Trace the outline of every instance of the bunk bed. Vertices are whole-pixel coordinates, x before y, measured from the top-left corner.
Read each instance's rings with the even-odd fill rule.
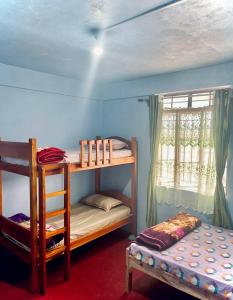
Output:
[[[30,139],[27,143],[18,142],[0,141],[0,245],[6,248],[25,262],[31,265],[31,292],[37,292],[39,287],[40,293],[44,294],[46,290],[46,263],[51,260],[60,255],[64,255],[64,276],[67,281],[70,276],[70,251],[112,231],[129,224],[132,234],[136,235],[136,204],[137,182],[137,142],[135,137],[129,141],[120,137],[110,137],[104,140],[97,136],[96,140],[80,140],[80,147],[75,160],[69,160],[54,164],[37,164],[37,144],[36,139]],[[30,213],[29,228],[26,228],[4,216],[3,213],[2,175],[3,171],[9,172],[29,177],[30,199]],[[111,213],[105,214],[96,208],[90,208],[83,204],[73,207],[70,204],[70,178],[72,173],[85,171],[88,170],[94,170],[95,174],[95,193],[112,197],[121,201],[123,205],[120,207],[113,208]],[[130,198],[118,191],[101,191],[101,168],[113,167],[127,164],[131,166],[131,193]],[[100,214],[99,219],[105,220],[102,222],[96,222],[97,226],[89,226],[89,229],[82,227],[81,231],[75,231],[76,223],[71,221],[82,217],[81,212],[88,209],[89,219],[94,220],[93,216]],[[46,193],[46,177],[63,173],[64,177],[64,188],[58,191]],[[48,198],[64,196],[64,207],[53,211],[46,211],[46,202]],[[63,235],[63,241],[58,247],[47,249],[47,240],[59,235]],[[127,145],[127,151],[113,150],[113,143],[114,138],[123,142]],[[48,220],[59,224],[54,231],[47,231],[47,224]],[[85,222],[86,226],[88,228],[88,221]],[[108,216],[107,221],[103,216]]]

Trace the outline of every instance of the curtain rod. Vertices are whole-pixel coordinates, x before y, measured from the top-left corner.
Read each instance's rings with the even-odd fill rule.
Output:
[[[177,96],[187,94],[203,93],[206,92],[215,91],[223,89],[228,89],[232,88],[232,85],[227,85],[225,86],[213,87],[202,89],[186,90],[175,92],[169,92],[165,93],[155,94],[154,95],[169,96]],[[134,98],[139,97],[137,102],[146,102],[148,104],[149,99],[147,98],[145,99],[144,97],[148,97],[151,95],[143,95],[141,96],[137,96]]]

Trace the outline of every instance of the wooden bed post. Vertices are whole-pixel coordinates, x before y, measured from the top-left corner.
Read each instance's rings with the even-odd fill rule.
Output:
[[[2,216],[3,210],[3,206],[2,199],[3,201],[2,196],[2,170],[0,165],[0,216]],[[0,157],[0,164],[1,162],[1,155]],[[1,143],[1,139],[0,137],[0,141]]]
[[[46,290],[46,237],[46,221],[45,217],[46,211],[45,203],[46,199],[45,184],[45,169],[41,165],[39,168],[39,289],[41,294],[45,294]]]
[[[95,169],[95,193],[100,193],[100,188],[101,182],[100,184],[101,179],[100,181],[101,175],[101,169],[99,168],[100,169]]]
[[[37,234],[37,160],[36,162],[37,156],[37,150],[36,139],[29,139],[29,142],[31,146],[30,168],[30,178],[29,176],[30,182],[30,224],[31,238],[30,242],[31,256],[31,290],[34,294],[37,290],[38,286],[38,275],[37,277],[38,271],[37,273],[38,267],[38,257]]]
[[[135,235],[136,237],[137,233],[137,142],[135,137],[134,136],[131,140],[131,148],[135,161],[132,165],[131,168],[131,207],[133,215],[133,219],[131,225],[131,234]]]
[[[64,244],[65,248],[64,255],[65,264],[64,275],[65,280],[68,281],[70,278],[70,251],[70,165],[69,163],[65,165],[64,170],[64,191],[65,189],[66,193],[64,196],[64,207],[65,211],[64,220],[64,226],[66,229],[64,233]]]
[[[127,247],[126,252],[126,272],[125,276],[126,282],[125,281],[126,287],[125,285],[126,289],[126,293],[130,293],[130,292],[132,289],[132,269],[130,268],[129,257],[129,250]]]

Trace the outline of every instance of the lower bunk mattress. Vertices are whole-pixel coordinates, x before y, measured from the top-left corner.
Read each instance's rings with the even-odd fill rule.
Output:
[[[229,299],[233,300],[233,231],[203,223],[201,226],[190,233],[174,245],[166,250],[165,251],[159,252],[137,244],[133,242],[128,249],[131,256],[155,269],[159,269],[171,273],[182,281],[188,282],[198,288],[205,289],[225,299]]]
[[[114,223],[122,220],[130,216],[131,209],[124,205],[120,205],[113,208],[108,212],[107,212],[102,209],[97,208],[93,207],[83,204],[77,204],[71,207],[71,213],[70,221],[71,235],[71,241],[78,238],[78,237],[86,235],[92,232]],[[56,227],[63,227],[63,216],[59,216],[50,219],[48,223]]]
[[[107,212],[101,209],[78,203],[71,207],[70,228],[70,236],[71,242],[76,240],[81,237],[87,235],[104,227],[113,224],[117,222],[128,218],[131,214],[130,208],[124,205],[120,205],[113,208]],[[46,225],[48,231],[54,230],[60,228],[64,226],[64,219],[62,215],[61,216],[50,218]],[[5,237],[26,250],[29,251],[28,247],[19,242],[7,234],[3,233]],[[48,249],[52,249],[60,246],[64,243],[62,239],[61,241]],[[30,228],[30,221],[22,223],[25,228]]]

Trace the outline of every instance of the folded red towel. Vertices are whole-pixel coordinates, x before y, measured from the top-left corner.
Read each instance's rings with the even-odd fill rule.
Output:
[[[41,164],[56,163],[60,162],[61,161],[65,158],[65,151],[64,151],[61,149],[53,147],[48,147],[50,148],[46,148],[37,152],[37,162]]]

